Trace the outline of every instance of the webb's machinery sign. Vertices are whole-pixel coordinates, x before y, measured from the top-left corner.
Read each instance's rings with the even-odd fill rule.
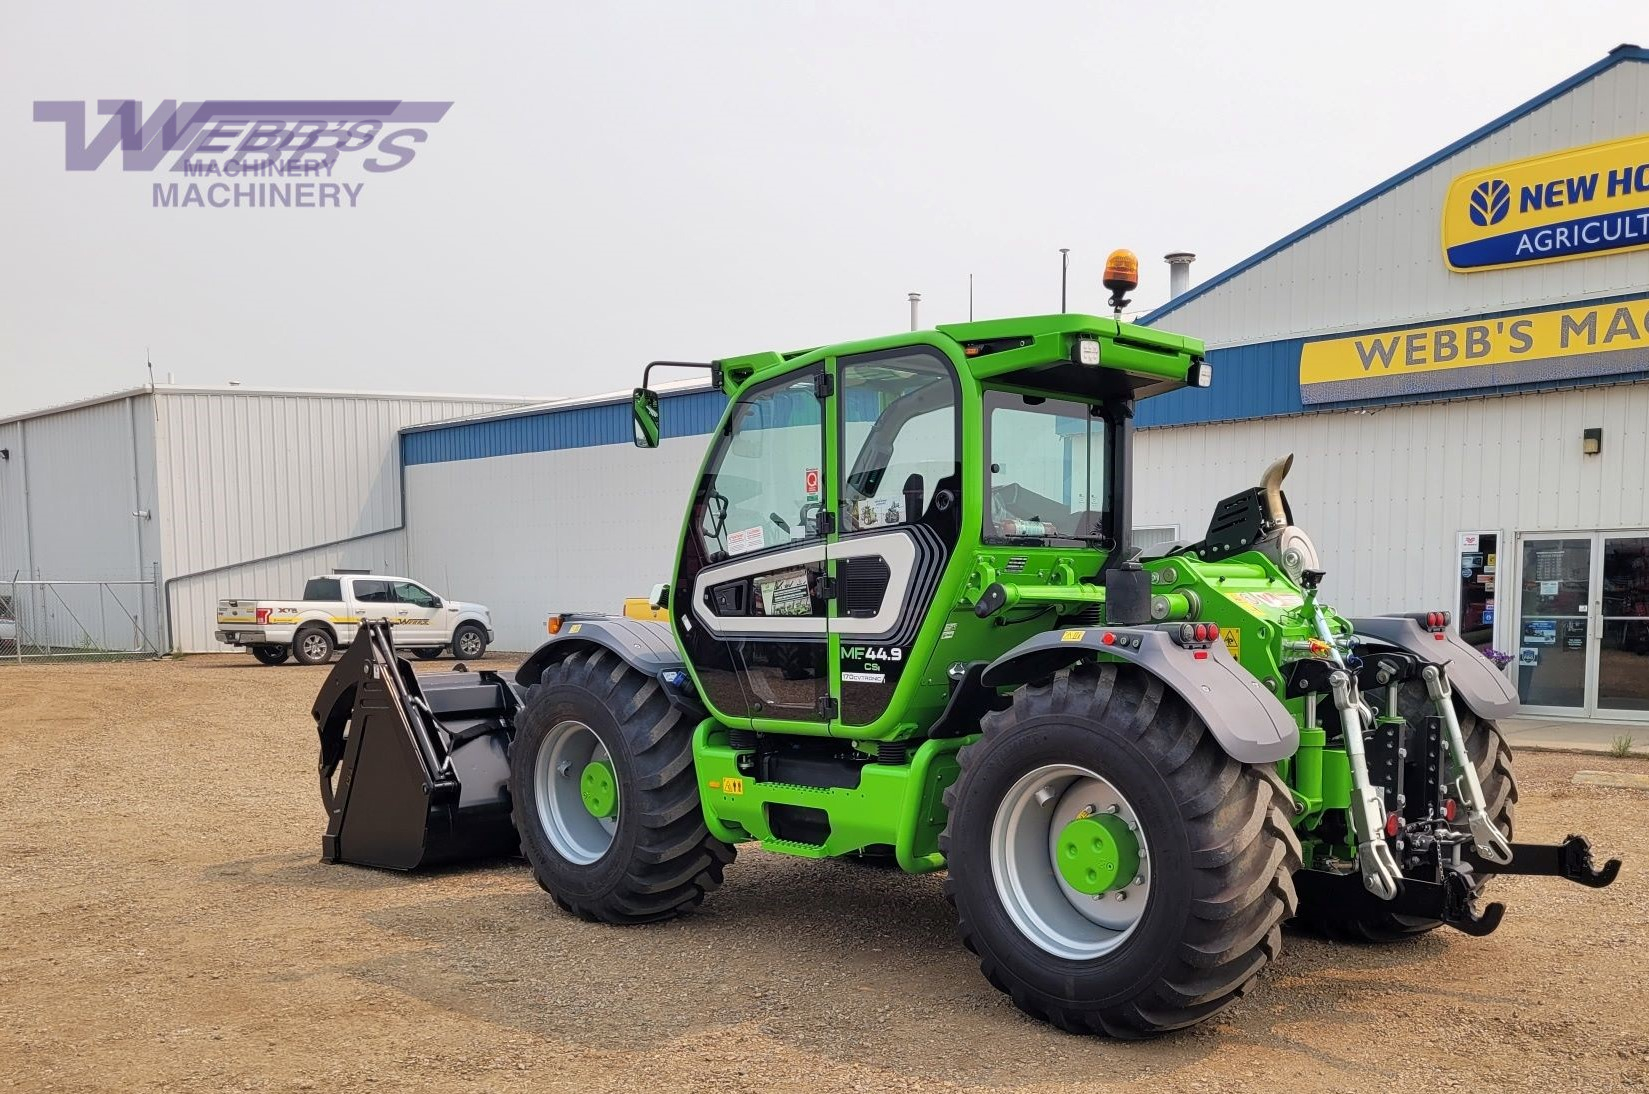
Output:
[[[1649,296],[1645,296],[1586,306],[1552,309],[1457,321],[1421,327],[1387,330],[1305,343],[1300,354],[1301,401],[1311,404],[1649,371]]]
[[[1446,264],[1454,272],[1472,272],[1571,259],[1649,247],[1649,133],[1482,169],[1459,176],[1450,186],[1443,212],[1442,241]]]

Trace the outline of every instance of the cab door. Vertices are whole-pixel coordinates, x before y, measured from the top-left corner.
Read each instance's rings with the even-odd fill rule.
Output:
[[[956,372],[949,358],[935,347],[920,345],[839,358],[836,362],[836,425],[842,472],[837,478],[839,518],[829,554],[834,570],[835,612],[829,623],[834,649],[842,734],[852,735],[852,727],[871,726],[888,711],[900,680],[909,669],[914,645],[959,538],[962,512],[960,394]]]
[[[450,616],[441,610],[441,601],[432,592],[413,582],[400,581],[389,583],[396,623],[393,631],[397,645],[409,644],[413,645],[448,642],[451,636]]]
[[[830,386],[822,363],[750,387],[740,394],[714,439],[698,484],[684,532],[672,597],[673,623],[709,706],[729,724],[793,723],[802,731],[816,724],[823,733],[829,721],[826,548],[832,515],[827,508],[825,405]]]

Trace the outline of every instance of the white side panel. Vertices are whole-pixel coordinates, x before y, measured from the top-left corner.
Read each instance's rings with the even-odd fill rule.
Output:
[[[1625,62],[1614,67],[1166,315],[1157,324],[1163,328],[1203,338],[1215,347],[1360,329],[1641,291],[1649,282],[1649,251],[1588,258],[1508,270],[1460,274],[1447,271],[1441,250],[1441,211],[1449,183],[1467,171],[1570,148],[1649,132],[1649,63]]]
[[[161,391],[156,438],[158,538],[170,591],[175,648],[188,652],[223,649],[211,639],[217,598],[231,596],[294,596],[308,577],[336,565],[397,571],[405,569],[400,492],[398,431],[405,426],[498,410],[510,405],[494,401],[365,395],[176,393]],[[334,547],[339,540],[370,537]]]
[[[1185,539],[1201,539],[1216,502],[1256,483],[1269,462],[1292,451],[1297,459],[1285,487],[1297,523],[1312,536],[1324,560],[1324,600],[1349,615],[1452,607],[1458,591],[1457,535],[1463,531],[1527,532],[1649,527],[1649,382],[1565,391],[1251,421],[1142,430],[1136,435],[1134,520],[1138,525],[1180,525]],[[1597,457],[1582,454],[1582,429],[1603,428],[1603,450]],[[1497,646],[1510,649],[1512,606],[1508,600],[1498,616]]]
[[[373,570],[378,573],[405,574],[407,568],[405,532],[397,530],[338,546],[320,548],[261,562],[255,562],[176,581],[170,587],[176,648],[184,652],[228,651],[233,648],[217,644],[213,637],[218,599],[234,597],[277,599],[299,595],[307,578],[337,567]]]
[[[499,650],[533,650],[545,639],[544,618],[553,611],[620,611],[625,597],[646,596],[654,583],[670,580],[681,522],[709,436],[668,439],[655,452],[624,445],[607,445],[411,466],[406,473],[409,554],[408,576],[428,583],[443,595],[490,606]]]
[[[181,394],[161,392],[158,437],[164,562],[169,576],[181,576],[397,527],[401,523],[397,430],[409,425],[502,409],[496,402],[362,396]]]

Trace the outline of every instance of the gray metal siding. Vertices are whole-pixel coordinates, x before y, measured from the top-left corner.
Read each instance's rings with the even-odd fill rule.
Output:
[[[1135,522],[1144,525],[1180,524],[1187,539],[1201,538],[1216,502],[1257,482],[1269,461],[1292,452],[1297,458],[1286,488],[1297,522],[1314,538],[1328,573],[1324,599],[1349,615],[1451,607],[1459,589],[1455,538],[1462,531],[1526,532],[1649,527],[1649,382],[1440,403],[1142,431],[1136,436]],[[1513,585],[1506,581],[1496,643],[1510,649]],[[1604,450],[1591,458],[1581,453],[1582,430],[1601,426]]]
[[[1629,62],[1615,65],[1221,284],[1160,316],[1155,326],[1203,338],[1218,347],[1324,334],[1639,291],[1649,282],[1649,251],[1607,255],[1505,270],[1458,274],[1446,270],[1440,240],[1441,210],[1449,183],[1459,174],[1482,167],[1649,131],[1649,63]]]
[[[702,435],[664,440],[658,451],[641,450],[628,443],[416,464],[406,468],[410,576],[429,583],[443,595],[490,606],[500,649],[531,650],[545,640],[544,619],[553,611],[585,610],[618,612],[625,597],[646,596],[653,584],[670,578],[685,506],[710,437]]]
[[[162,390],[156,439],[162,560],[169,585],[175,647],[187,651],[222,649],[213,640],[216,600],[223,596],[296,596],[305,578],[332,565],[363,565],[378,570],[405,568],[397,432],[406,426],[496,411],[515,404],[497,401],[392,396],[248,393],[175,393]],[[336,546],[339,541],[365,536],[379,537]]]

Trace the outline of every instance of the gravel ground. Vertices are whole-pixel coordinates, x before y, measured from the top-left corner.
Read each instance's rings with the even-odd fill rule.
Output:
[[[900,1090],[1511,1090],[1646,1089],[1649,1077],[1649,792],[1571,786],[1577,768],[1649,771],[1649,761],[1532,753],[1521,756],[1521,838],[1551,840],[1577,830],[1628,862],[1617,884],[1601,893],[1549,879],[1501,879],[1495,893],[1511,907],[1501,931],[1483,940],[1447,931],[1390,947],[1338,947],[1295,933],[1255,991],[1211,1025],[1141,1045],[1075,1038],[1024,1018],[986,984],[957,942],[938,879],[744,852],[700,915],[668,925],[627,929],[583,924],[559,913],[516,863],[416,877],[319,864],[321,822],[309,706],[326,670],[216,656],[155,663],[0,668],[0,768],[12,776],[0,820],[0,1083],[28,1090],[498,1090],[513,1089]]]

